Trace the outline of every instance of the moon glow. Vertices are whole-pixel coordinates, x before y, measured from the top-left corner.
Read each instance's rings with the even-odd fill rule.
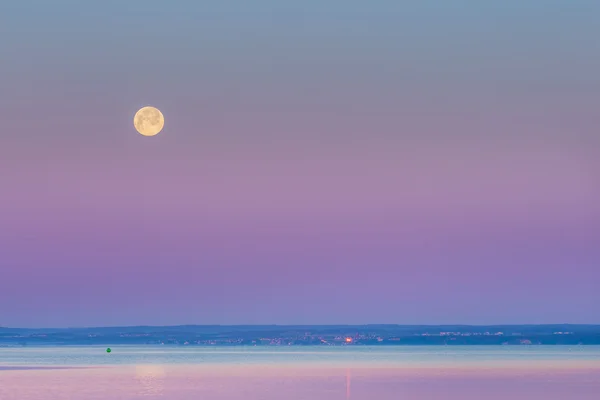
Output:
[[[133,123],[135,128],[141,135],[148,136],[155,136],[163,129],[164,125],[164,116],[156,107],[147,106],[142,108],[135,114]]]

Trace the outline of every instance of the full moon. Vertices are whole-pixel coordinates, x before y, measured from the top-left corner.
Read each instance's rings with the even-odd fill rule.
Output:
[[[163,129],[164,125],[164,118],[162,113],[155,107],[148,106],[142,108],[135,114],[133,123],[135,128],[141,135],[148,136],[155,136]]]

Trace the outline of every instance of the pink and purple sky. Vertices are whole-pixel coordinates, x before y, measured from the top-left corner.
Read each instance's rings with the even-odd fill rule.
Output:
[[[591,1],[509,0],[496,4],[471,1],[371,2],[310,0],[293,5],[267,0],[253,2],[137,1],[74,2],[37,0],[0,6],[0,54],[0,325],[31,327],[192,324],[459,323],[600,323],[600,27],[600,3]],[[136,134],[131,121],[136,110],[145,105],[160,107],[166,118],[165,131],[152,139]]]

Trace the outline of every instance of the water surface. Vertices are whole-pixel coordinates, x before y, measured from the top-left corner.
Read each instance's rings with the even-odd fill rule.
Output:
[[[486,347],[274,347],[220,348],[149,346],[111,346],[113,351],[108,355],[103,347],[64,347],[0,348],[0,400],[121,399],[125,400],[144,399],[194,400],[198,399],[331,400],[340,399],[351,400],[446,399],[456,400],[487,399],[596,399],[600,390],[600,347],[524,346]]]

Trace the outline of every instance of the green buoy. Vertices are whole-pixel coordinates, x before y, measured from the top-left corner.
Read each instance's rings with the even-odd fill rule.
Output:
[[[107,348],[106,351],[108,353],[112,352],[111,351],[111,348]]]

